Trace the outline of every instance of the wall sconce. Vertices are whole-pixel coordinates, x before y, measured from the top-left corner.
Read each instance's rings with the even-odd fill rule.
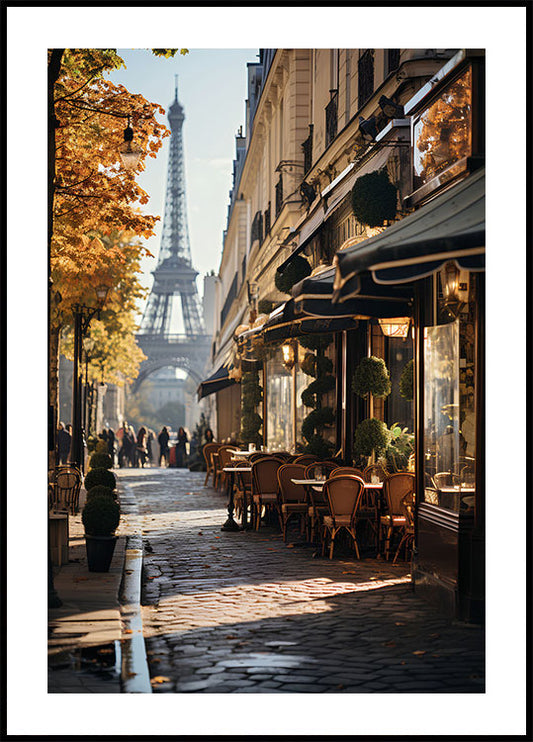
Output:
[[[290,342],[282,345],[283,361],[285,367],[290,371],[294,367],[295,363],[295,354],[294,343]]]
[[[393,100],[389,98],[384,95],[382,95],[379,100],[378,103],[382,111],[387,118],[404,118],[404,106],[398,104]]]
[[[460,270],[454,261],[448,261],[440,271],[440,278],[444,305],[453,318],[457,317],[468,300],[468,272]]]
[[[373,116],[366,120],[361,116],[359,116],[359,131],[360,131],[364,141],[369,142],[374,142],[378,134],[377,126],[375,117]]]
[[[133,170],[138,165],[142,152],[137,146],[133,144],[133,130],[130,125],[130,118],[128,115],[128,124],[124,131],[124,140],[122,144],[119,148],[119,153],[123,166],[127,170]]]
[[[410,317],[400,317],[396,318],[391,318],[383,319],[379,318],[378,322],[384,335],[388,337],[396,337],[405,338],[408,336],[411,319]]]

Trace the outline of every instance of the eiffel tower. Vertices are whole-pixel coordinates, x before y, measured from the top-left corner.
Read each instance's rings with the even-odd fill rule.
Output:
[[[136,391],[147,376],[159,369],[168,366],[177,367],[186,371],[199,383],[202,379],[211,344],[211,338],[206,332],[196,285],[197,272],[192,266],[187,217],[182,127],[185,117],[183,107],[178,100],[177,76],[176,76],[175,99],[167,112],[171,131],[164,216],[161,243],[157,266],[152,273],[154,279],[136,338],[147,359],[141,363],[139,374],[132,387],[132,392]]]

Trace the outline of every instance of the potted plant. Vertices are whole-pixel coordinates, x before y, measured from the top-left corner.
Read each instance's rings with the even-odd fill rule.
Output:
[[[92,469],[100,468],[111,469],[113,466],[113,462],[112,458],[109,454],[105,453],[93,453],[90,458],[89,463],[89,468]]]
[[[374,459],[376,454],[382,453],[390,442],[392,435],[384,422],[375,418],[369,418],[361,422],[355,430],[353,446],[355,455],[369,459]]]
[[[298,255],[290,262],[282,272],[276,271],[275,278],[275,286],[280,292],[290,294],[292,287],[297,283],[312,273],[312,269],[310,264],[303,256]]]
[[[353,214],[360,223],[371,227],[382,226],[385,221],[390,221],[395,218],[397,210],[397,188],[390,181],[386,169],[369,173],[358,178],[353,187],[351,195]]]
[[[82,520],[85,530],[86,549],[88,565],[88,570],[92,572],[108,572],[118,537],[114,533],[120,522],[120,506],[112,495],[95,493],[87,499],[82,512]]]
[[[94,468],[89,470],[84,480],[84,485],[87,492],[98,485],[102,485],[108,487],[112,490],[116,490],[116,477],[111,471],[106,468]]]
[[[104,495],[113,498],[114,500],[118,500],[116,491],[105,485],[93,485],[87,492],[87,499],[92,498],[95,496],[100,496]]]

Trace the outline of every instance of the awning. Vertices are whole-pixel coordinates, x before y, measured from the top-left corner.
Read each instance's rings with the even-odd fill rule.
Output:
[[[362,280],[358,278],[359,294],[349,301],[341,304],[332,303],[334,288],[335,269],[331,267],[319,275],[307,277],[294,286],[292,290],[296,317],[303,315],[310,317],[365,319],[371,317],[387,318],[412,315],[412,286],[378,286],[368,277]]]
[[[263,325],[262,332],[265,343],[274,342],[294,337],[340,331],[346,329],[355,329],[358,325],[357,320],[352,317],[328,317],[297,315],[296,312],[294,299],[290,299],[283,305],[270,315],[269,320]]]
[[[472,271],[482,271],[485,267],[485,169],[483,168],[442,194],[418,210],[387,229],[382,233],[349,248],[337,252],[335,257],[336,271],[334,282],[333,302],[343,303],[360,294],[364,273],[370,274],[376,284],[399,284],[411,282],[432,274],[449,261],[455,261],[459,268]]]
[[[226,366],[222,365],[218,370],[205,380],[200,383],[197,390],[198,401],[209,395],[217,392],[236,383],[234,379],[229,377],[229,372],[232,366]]]

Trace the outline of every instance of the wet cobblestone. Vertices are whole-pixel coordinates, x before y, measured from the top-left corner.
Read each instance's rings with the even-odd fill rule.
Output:
[[[145,550],[143,584],[143,623],[153,692],[201,692],[214,693],[251,692],[318,693],[484,692],[483,629],[448,621],[413,593],[406,562],[394,565],[375,559],[356,560],[349,551],[341,552],[332,560],[317,557],[313,546],[284,544],[281,535],[270,529],[231,533],[220,531],[227,516],[223,494],[203,485],[204,474],[175,469],[121,470],[122,485],[130,485],[136,497]]]

